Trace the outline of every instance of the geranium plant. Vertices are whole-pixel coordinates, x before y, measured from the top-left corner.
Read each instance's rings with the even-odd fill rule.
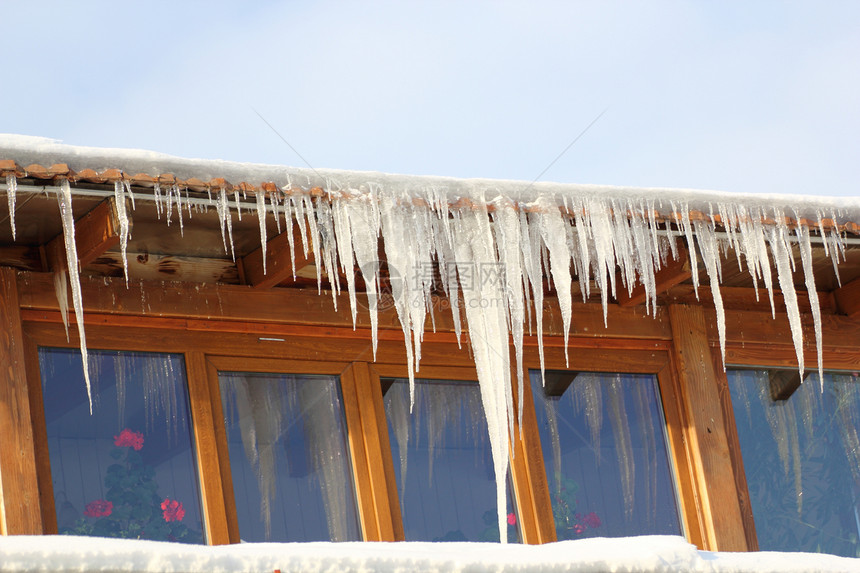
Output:
[[[140,451],[144,445],[143,433],[125,429],[114,437],[114,445],[109,454],[116,462],[108,467],[104,478],[105,498],[91,501],[86,504],[82,517],[72,527],[60,532],[68,534],[200,543],[203,539],[201,533],[190,529],[182,522],[185,516],[185,509],[180,501],[160,496],[154,468],[144,463]]]
[[[573,479],[563,478],[557,475],[555,479],[560,479],[561,484],[557,491],[552,496],[552,507],[558,540],[576,539],[588,536],[590,530],[594,530],[600,527],[602,523],[599,516],[594,511],[584,514],[576,512],[577,506],[576,494],[578,490],[578,485]]]

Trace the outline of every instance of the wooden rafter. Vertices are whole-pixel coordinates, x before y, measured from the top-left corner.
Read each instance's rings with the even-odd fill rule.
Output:
[[[243,268],[247,284],[259,289],[268,289],[285,282],[291,282],[294,278],[292,257],[290,247],[290,231],[286,231],[266,242],[266,271],[263,270],[263,246],[258,248],[241,259],[241,264]],[[301,239],[296,225],[292,229],[296,272],[312,263],[311,256],[304,256]]]
[[[96,259],[109,249],[120,243],[120,224],[115,199],[111,197],[100,203],[81,218],[75,222],[75,240],[78,258],[81,268],[85,267]],[[64,237],[62,233],[45,245],[46,258],[51,270],[55,271],[65,269],[65,248]],[[129,230],[132,224],[131,218],[129,218]]]
[[[670,259],[665,266],[655,273],[655,287],[658,295],[690,278],[692,275],[689,254],[687,249],[683,243],[678,241],[678,259]],[[619,288],[617,299],[619,305],[623,307],[640,305],[646,301],[647,296],[644,284],[640,282],[631,290],[630,294]]]
[[[847,284],[833,291],[839,312],[853,318],[860,318],[860,277]]]

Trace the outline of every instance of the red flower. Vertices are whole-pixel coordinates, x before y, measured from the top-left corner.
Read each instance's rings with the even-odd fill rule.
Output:
[[[84,515],[88,517],[105,517],[111,515],[113,506],[112,501],[102,500],[96,500],[89,503],[85,506]]]
[[[507,515],[507,523],[512,526],[516,525],[517,521],[515,513],[512,512]]]
[[[588,527],[594,529],[600,527],[601,523],[602,523],[598,515],[594,512],[590,512],[582,518],[582,522]]]
[[[176,500],[171,500],[167,497],[161,504],[161,508],[163,511],[163,517],[166,522],[175,521],[180,521],[184,518],[185,512],[182,503]]]
[[[574,533],[579,534],[583,533],[584,532],[586,528],[584,525],[580,524],[574,524],[573,529]]]
[[[122,430],[118,436],[114,436],[114,445],[120,447],[131,447],[137,451],[142,449],[144,440],[143,434],[139,432],[135,432],[127,428]]]

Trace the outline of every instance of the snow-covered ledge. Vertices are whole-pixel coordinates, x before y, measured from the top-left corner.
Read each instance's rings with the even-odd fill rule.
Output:
[[[533,546],[486,543],[425,543],[411,542],[389,543],[273,543],[220,546],[192,546],[161,542],[65,536],[0,536],[0,570],[5,573],[42,572],[121,572],[126,573],[217,572],[357,571],[524,572],[528,571],[613,572],[839,572],[860,571],[860,560],[821,554],[764,552],[754,553],[727,553],[699,551],[679,536],[648,536],[625,538],[595,538]]]

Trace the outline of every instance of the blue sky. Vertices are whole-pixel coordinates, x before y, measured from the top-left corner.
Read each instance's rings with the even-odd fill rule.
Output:
[[[48,136],[70,144],[151,149],[176,155],[304,166],[304,162],[255,114],[256,109],[313,167],[532,180],[601,112],[607,111],[541,178],[561,182],[712,189],[729,191],[859,196],[860,175],[860,2],[684,2],[680,1],[508,2],[50,2],[1,0],[4,25],[0,40],[6,79],[0,91],[0,132]]]

